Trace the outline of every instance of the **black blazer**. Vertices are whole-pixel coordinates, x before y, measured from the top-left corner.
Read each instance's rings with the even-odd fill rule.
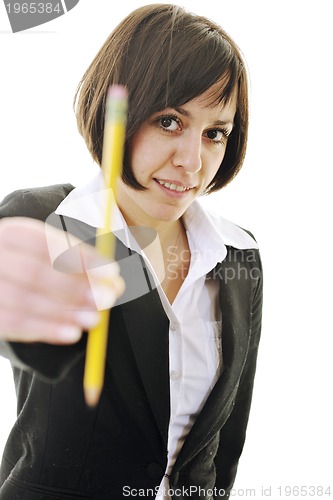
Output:
[[[117,500],[133,496],[154,498],[164,473],[167,461],[167,438],[170,409],[169,393],[168,338],[169,323],[156,290],[151,288],[147,274],[147,291],[145,295],[114,307],[111,312],[105,383],[98,409],[87,409],[84,401],[82,387],[86,337],[71,347],[42,344],[1,343],[2,353],[12,360],[18,401],[18,417],[5,447],[0,477],[0,500],[46,500],[69,499]],[[169,480],[177,499],[187,498],[208,500],[228,497],[234,481],[237,467],[243,447],[251,401],[261,323],[262,293],[262,278],[260,258],[257,250],[242,250],[227,246],[227,258],[215,268],[214,276],[220,283],[219,295],[223,318],[222,335],[223,371],[183,444]],[[16,192],[6,197],[0,206],[0,217],[20,215],[45,220],[71,190],[70,184]],[[127,287],[134,286],[139,275],[146,272],[140,259],[134,259],[133,267],[126,275]],[[76,225],[79,237],[94,242],[94,228],[81,223]],[[54,223],[60,227],[71,226],[70,220],[55,216]],[[118,260],[129,254],[128,250],[120,244],[117,248]]]

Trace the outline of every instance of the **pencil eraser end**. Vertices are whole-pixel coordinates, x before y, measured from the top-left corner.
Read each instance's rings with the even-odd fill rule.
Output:
[[[127,99],[128,95],[128,92],[125,86],[123,85],[117,84],[116,84],[109,86],[108,97],[119,100],[123,99]]]

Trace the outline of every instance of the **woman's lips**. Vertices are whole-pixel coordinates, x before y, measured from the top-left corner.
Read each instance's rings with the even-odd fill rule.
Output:
[[[193,189],[193,186],[187,186],[183,184],[178,181],[168,180],[163,180],[155,178],[154,180],[159,184],[169,190],[175,192],[179,193],[183,193],[192,189]]]

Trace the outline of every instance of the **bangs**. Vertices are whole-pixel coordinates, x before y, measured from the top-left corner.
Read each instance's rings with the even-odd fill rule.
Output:
[[[189,30],[182,30],[177,32],[170,41],[169,62],[169,70],[161,87],[161,92],[157,99],[160,104],[165,100],[165,108],[180,106],[200,95],[218,82],[222,83],[219,90],[213,95],[211,105],[228,102],[232,95],[233,90],[237,87],[240,76],[243,70],[240,59],[236,55],[234,50],[226,38],[222,37],[220,33],[206,25],[202,25],[195,32],[191,26]]]

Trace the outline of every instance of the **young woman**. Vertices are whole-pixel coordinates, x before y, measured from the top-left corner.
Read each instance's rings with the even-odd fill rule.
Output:
[[[5,449],[1,469],[0,500],[45,500],[70,499],[118,500],[125,497],[215,499],[228,497],[235,478],[238,461],[243,447],[250,407],[261,324],[262,285],[261,264],[256,242],[249,233],[222,218],[206,212],[196,199],[203,194],[219,190],[235,177],[244,161],[248,123],[247,77],[243,61],[236,44],[220,27],[205,18],[188,13],[178,6],[158,4],[136,9],[113,31],[84,75],[75,98],[78,127],[94,159],[101,164],[103,130],[106,94],[110,84],[126,85],[129,95],[128,121],[123,169],[112,228],[117,237],[117,258],[122,277],[113,269],[100,278],[58,271],[65,243],[71,241],[72,250],[79,240],[89,269],[99,265],[98,257],[90,243],[94,242],[96,228],[101,224],[101,175],[83,188],[61,185],[17,191],[6,197],[0,208],[0,330],[2,352],[13,364],[18,400],[18,417]],[[96,295],[111,309],[105,382],[99,405],[93,410],[85,405],[82,386],[86,334],[82,333],[97,322]],[[54,248],[61,248],[53,266],[49,262]],[[76,265],[64,259],[69,271]]]

